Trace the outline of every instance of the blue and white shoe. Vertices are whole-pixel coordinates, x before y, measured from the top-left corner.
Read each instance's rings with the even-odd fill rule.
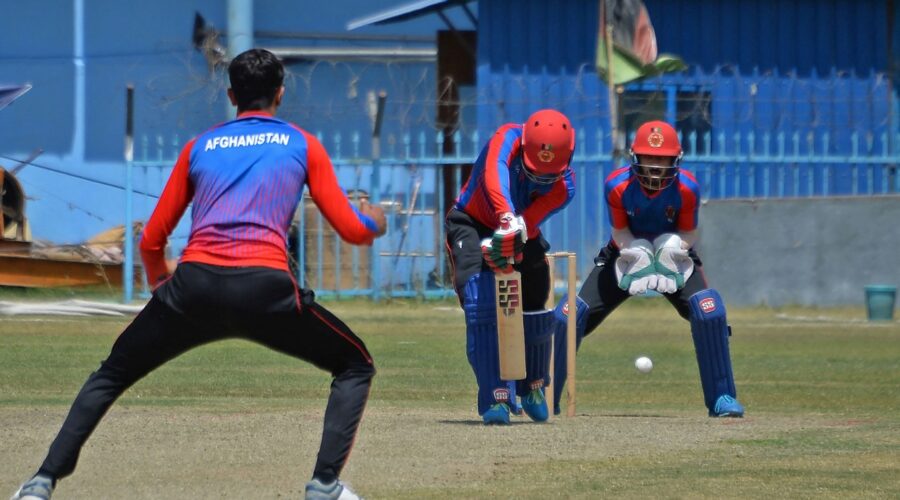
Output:
[[[341,481],[335,480],[330,483],[326,483],[314,478],[306,484],[305,491],[305,500],[362,500],[362,498],[356,494],[345,484]]]
[[[741,418],[744,414],[744,407],[735,399],[729,395],[722,395],[717,399],[713,409],[709,412],[709,416],[714,417],[726,417]]]
[[[54,486],[52,478],[39,474],[33,477],[29,480],[25,482],[11,498],[10,500],[50,500]]]
[[[510,407],[505,403],[496,403],[489,408],[483,415],[483,421],[485,425],[508,425],[510,422]]]
[[[545,397],[544,396],[543,389],[538,388],[531,391],[522,400],[522,408],[527,415],[535,422],[545,422],[548,418],[548,409]]]

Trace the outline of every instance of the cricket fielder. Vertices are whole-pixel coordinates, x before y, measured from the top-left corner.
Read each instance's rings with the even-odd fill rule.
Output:
[[[86,380],[38,472],[19,489],[13,499],[47,500],[59,480],[73,473],[80,450],[109,407],[130,386],[167,361],[201,344],[226,338],[244,338],[308,362],[332,374],[331,392],[324,415],[324,429],[313,475],[306,487],[306,499],[358,499],[338,478],[350,452],[364,410],[375,368],[364,343],[340,320],[316,302],[312,291],[298,288],[288,268],[285,235],[305,185],[325,217],[347,242],[366,245],[386,230],[381,208],[366,205],[357,211],[340,188],[327,153],[313,135],[274,116],[284,94],[282,63],[270,52],[254,48],[237,56],[230,64],[228,97],[237,108],[238,118],[216,126],[186,143],[141,238],[140,250],[154,295],[146,306],[116,340],[107,359]],[[186,247],[173,273],[163,258],[167,239],[189,204],[193,203],[191,233]]]
[[[570,163],[576,135],[569,120],[558,111],[546,109],[533,113],[524,124],[505,124],[498,129],[477,158],[469,178],[445,220],[446,242],[454,273],[455,289],[465,313],[467,330],[467,357],[474,371],[478,387],[478,412],[485,424],[508,424],[511,405],[515,402],[516,393],[522,395],[522,408],[533,421],[545,421],[549,416],[542,388],[549,382],[549,357],[553,328],[552,311],[544,310],[549,291],[549,270],[545,254],[549,247],[539,228],[542,222],[567,205],[573,197],[575,178]],[[526,378],[510,385],[499,377],[496,307],[494,273],[507,273],[514,269],[522,274]]]
[[[654,290],[662,294],[691,325],[705,404],[711,417],[742,417],[745,409],[736,399],[728,341],[731,331],[726,320],[725,305],[717,291],[708,287],[699,257],[693,248],[697,238],[699,187],[693,175],[679,168],[683,154],[675,129],[661,120],[642,124],[636,133],[631,149],[632,165],[616,169],[605,181],[605,196],[612,229],[612,238],[594,260],[595,266],[581,287],[577,301],[577,345],[605,319],[614,309],[631,296]],[[555,337],[554,412],[559,413],[559,400],[566,377],[565,320],[568,310],[565,296],[556,308],[557,326]]]

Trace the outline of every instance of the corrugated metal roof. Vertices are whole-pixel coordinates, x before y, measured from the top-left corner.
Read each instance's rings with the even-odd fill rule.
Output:
[[[0,110],[1,110],[26,93],[33,87],[29,84],[23,85],[0,85]]]
[[[421,0],[404,4],[367,16],[351,20],[347,25],[347,30],[352,30],[371,25],[386,24],[415,18],[427,14],[439,12],[446,8],[458,5],[464,5],[474,0]]]

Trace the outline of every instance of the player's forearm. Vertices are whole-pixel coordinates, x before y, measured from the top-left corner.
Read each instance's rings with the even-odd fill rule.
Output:
[[[325,219],[331,224],[342,240],[355,245],[371,245],[378,232],[377,224],[373,219],[362,213],[351,204],[343,192],[335,182],[334,187],[325,191],[330,191],[331,195],[323,196],[319,190],[310,189],[313,199]]]
[[[682,240],[684,249],[688,249],[694,246],[699,238],[699,233],[695,230],[690,231],[679,231],[678,234]]]
[[[154,287],[166,278],[170,274],[165,258],[165,250],[168,240],[168,236],[172,233],[186,206],[186,200],[176,203],[170,202],[171,198],[164,192],[159,203],[144,228],[139,245],[140,252],[149,284]]]
[[[153,288],[157,286],[169,276],[169,269],[165,261],[164,249],[149,248],[142,244],[140,247],[140,252],[149,285]]]
[[[189,179],[189,156],[195,139],[186,144],[178,158],[169,179],[151,216],[147,222],[142,233],[139,247],[148,281],[151,286],[155,287],[170,274],[165,259],[165,249],[167,241],[187,207],[193,195],[193,189]]]
[[[625,228],[619,229],[613,228],[612,233],[612,238],[616,245],[620,248],[626,248],[636,239],[628,227],[623,227]]]
[[[324,217],[332,226],[343,240],[349,243],[359,245],[370,245],[379,232],[378,224],[371,218],[357,210],[349,201],[346,195],[339,185],[332,165],[324,149],[316,139],[305,133],[308,143],[308,173],[307,182],[311,196]]]
[[[508,167],[501,165],[496,167],[492,175],[485,174],[485,190],[487,197],[498,223],[503,216],[508,213],[515,213],[515,209],[509,193]]]

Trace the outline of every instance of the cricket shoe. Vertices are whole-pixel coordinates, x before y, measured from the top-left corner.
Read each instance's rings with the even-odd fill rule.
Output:
[[[522,401],[522,408],[527,415],[535,422],[545,422],[548,418],[548,409],[545,397],[542,389],[539,388],[531,390]]]
[[[305,500],[362,500],[362,498],[356,494],[345,484],[341,481],[335,480],[330,483],[324,483],[315,478],[306,484],[305,491]]]
[[[11,498],[10,500],[50,500],[54,486],[52,478],[39,474],[25,482]]]
[[[709,412],[709,416],[714,417],[726,417],[741,418],[744,414],[744,407],[734,398],[728,395],[722,395],[717,399],[713,409]]]
[[[505,403],[496,403],[489,408],[483,415],[483,421],[485,425],[491,425],[495,424],[500,425],[508,425],[510,422],[510,407]]]

